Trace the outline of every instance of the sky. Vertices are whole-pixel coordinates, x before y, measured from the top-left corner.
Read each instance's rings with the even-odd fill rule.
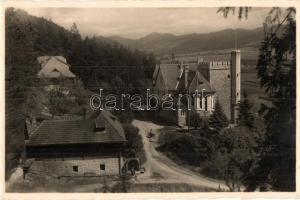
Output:
[[[248,19],[239,20],[237,16],[230,15],[226,20],[221,13],[217,13],[218,8],[38,8],[34,7],[30,8],[27,7],[22,9],[26,10],[29,14],[50,19],[54,22],[68,29],[69,29],[74,22],[76,23],[80,33],[84,36],[118,36],[135,39],[142,37],[153,32],[164,33],[171,33],[176,35],[180,35],[194,33],[208,33],[230,28],[234,29],[238,28],[249,29],[254,29],[261,26],[270,8],[254,8],[250,11]]]

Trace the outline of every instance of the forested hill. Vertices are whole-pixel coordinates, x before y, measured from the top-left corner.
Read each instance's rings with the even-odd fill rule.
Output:
[[[241,29],[232,30],[234,29],[228,29],[215,32],[207,33],[197,33],[181,35],[176,35],[168,33],[152,33],[141,38],[137,39],[131,39],[115,36],[109,38],[131,48],[136,48],[145,51],[149,51],[153,52],[157,55],[169,54],[173,53],[178,54],[199,52],[215,50],[222,50],[227,49],[234,48],[235,42],[235,36],[237,39],[237,43],[239,48],[259,48],[260,43],[263,37],[263,27],[251,30]]]
[[[89,66],[105,70],[99,70],[96,77],[101,80],[94,81],[114,90],[119,89],[126,84],[128,88],[135,89],[139,87],[143,87],[147,76],[151,77],[155,63],[155,59],[153,55],[146,54],[137,50],[130,50],[115,42],[94,37],[87,38],[82,38],[75,24],[68,30],[50,21],[43,18],[30,15],[23,10],[12,8],[7,8],[5,14],[5,102],[6,152],[6,175],[18,164],[19,158],[24,146],[24,122],[19,122],[24,120],[24,116],[30,116],[33,110],[26,109],[36,102],[31,99],[34,99],[41,104],[45,101],[37,96],[42,92],[36,90],[41,84],[42,80],[37,78],[37,73],[40,68],[37,62],[37,57],[47,55],[53,56],[60,55],[64,56],[71,65],[71,69],[86,85],[91,78],[90,75],[95,73],[91,72]],[[81,66],[81,73],[79,74],[74,68]],[[111,67],[113,70],[107,70]]]
[[[29,65],[36,64],[36,60],[37,56],[48,55],[61,55],[66,57],[71,66],[144,66],[153,66],[155,61],[154,57],[136,50],[130,50],[115,42],[94,37],[81,38],[80,33],[75,24],[68,30],[50,21],[43,18],[32,16],[20,9],[8,8],[6,11],[5,19],[6,37],[6,68],[8,73],[12,67],[22,68],[20,65]],[[17,72],[14,69],[12,76]]]

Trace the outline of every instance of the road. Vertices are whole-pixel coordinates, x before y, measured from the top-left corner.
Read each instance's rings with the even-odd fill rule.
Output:
[[[131,124],[139,129],[139,133],[142,137],[147,161],[143,165],[147,171],[143,174],[139,174],[136,179],[137,182],[142,183],[155,183],[159,182],[164,183],[185,183],[197,186],[212,188],[216,189],[220,188],[228,190],[228,188],[225,183],[219,180],[216,180],[205,177],[195,172],[189,170],[178,165],[161,153],[155,150],[155,142],[150,142],[147,136],[148,132],[152,129],[152,133],[153,132],[157,134],[157,131],[163,127],[155,124],[151,122],[147,121],[134,120]]]

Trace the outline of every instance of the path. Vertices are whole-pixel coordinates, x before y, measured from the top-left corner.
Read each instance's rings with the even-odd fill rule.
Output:
[[[219,187],[227,190],[228,188],[222,181],[211,179],[200,175],[195,172],[189,170],[178,165],[155,149],[153,142],[150,142],[147,136],[148,132],[152,129],[153,133],[164,127],[155,124],[151,122],[147,121],[133,120],[132,124],[139,129],[139,133],[142,137],[147,161],[142,165],[146,168],[146,172],[137,176],[136,181],[143,183],[155,183],[159,182],[164,183],[187,183],[192,185],[205,187],[218,189]]]

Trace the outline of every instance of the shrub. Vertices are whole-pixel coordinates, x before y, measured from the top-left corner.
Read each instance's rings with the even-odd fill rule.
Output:
[[[128,124],[123,124],[124,129],[127,142],[123,152],[123,156],[128,158],[131,157],[137,157],[141,160],[140,161],[141,164],[145,162],[146,160],[145,153],[143,147],[142,137],[140,136],[138,132],[139,132],[138,128],[137,128],[132,125],[127,123]]]
[[[203,138],[187,134],[178,137],[168,142],[167,142],[157,149],[163,152],[167,152],[170,156],[174,156],[178,159],[190,165],[197,166],[202,162],[207,159],[211,150],[211,147],[209,142]]]

